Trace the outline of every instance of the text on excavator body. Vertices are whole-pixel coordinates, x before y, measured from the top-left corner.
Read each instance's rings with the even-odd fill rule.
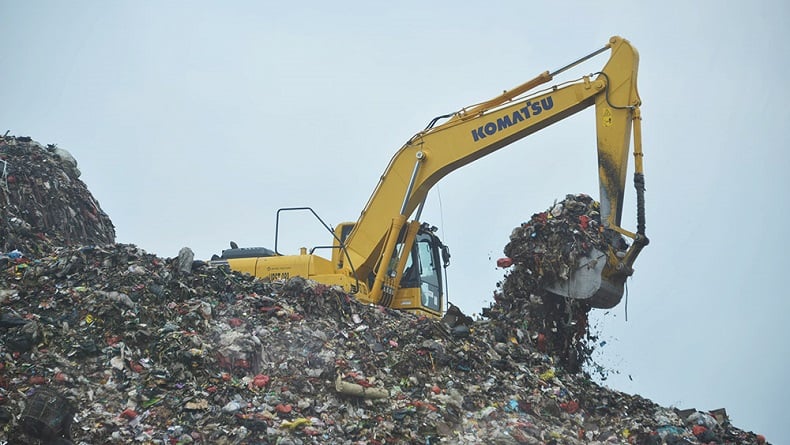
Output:
[[[500,131],[539,114],[544,111],[552,109],[554,104],[551,95],[536,101],[526,101],[523,107],[516,110],[511,113],[499,118],[495,121],[491,121],[471,131],[474,142],[492,135]]]

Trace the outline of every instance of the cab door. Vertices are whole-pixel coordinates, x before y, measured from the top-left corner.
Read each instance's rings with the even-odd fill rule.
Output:
[[[417,239],[415,243],[414,253],[418,258],[420,267],[419,274],[421,305],[429,310],[441,312],[443,299],[442,278],[441,263],[438,243],[434,242],[435,238],[429,235],[418,235]]]
[[[419,233],[410,252],[400,284],[401,292],[405,295],[413,295],[409,300],[409,309],[420,309],[429,311],[434,315],[440,315],[443,308],[443,292],[441,242],[432,234]]]

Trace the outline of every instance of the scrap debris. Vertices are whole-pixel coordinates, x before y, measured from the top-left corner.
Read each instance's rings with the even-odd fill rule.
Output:
[[[579,260],[595,249],[607,251],[607,237],[624,243],[621,238],[608,235],[602,228],[598,203],[586,194],[568,195],[563,201],[554,203],[548,210],[533,214],[530,220],[514,228],[504,251],[507,256],[498,262],[499,266],[510,268],[495,295],[496,304],[486,310],[486,315],[513,325],[524,324],[532,332],[534,342],[540,351],[554,355],[566,370],[580,372],[590,359],[597,336],[589,330],[588,315],[591,307],[586,301],[560,297],[544,290],[548,286],[560,280],[568,280],[570,272],[576,268]]]
[[[472,322],[460,312],[451,312],[453,325],[386,308],[362,304],[338,289],[299,278],[269,283],[194,260],[186,274],[185,251],[172,258],[162,258],[132,245],[94,240],[25,249],[30,240],[3,226],[1,243],[20,255],[4,253],[0,269],[0,442],[19,444],[319,444],[610,444],[753,444],[764,443],[762,436],[737,429],[721,412],[679,411],[595,384],[586,373],[566,367],[547,336],[541,344],[539,317],[530,294],[502,292],[488,319]],[[75,228],[41,225],[36,227],[49,240],[72,241]],[[87,196],[83,189],[60,187],[65,205],[78,209]],[[38,201],[22,198],[13,209],[16,215],[36,206]],[[40,157],[23,166],[25,154],[13,158],[14,167],[33,170]],[[55,400],[63,410],[45,410],[41,400]],[[27,193],[10,183],[6,195]],[[43,183],[34,182],[45,195]],[[107,218],[102,227],[113,227]]]
[[[115,233],[113,224],[81,180],[76,160],[67,151],[52,144],[44,146],[28,137],[5,136],[0,136],[0,166],[2,172],[0,186],[0,252],[18,251],[30,256],[46,255],[52,247],[60,246],[114,243]]]
[[[514,229],[504,250],[505,254],[517,266],[506,284],[506,292],[511,295],[522,294],[525,290],[539,289],[559,280],[567,280],[571,271],[576,267],[579,259],[590,253],[593,247],[604,252],[608,246],[602,228],[598,204],[589,195],[567,195],[563,201],[556,203],[546,211],[534,214],[529,221],[522,224]]]

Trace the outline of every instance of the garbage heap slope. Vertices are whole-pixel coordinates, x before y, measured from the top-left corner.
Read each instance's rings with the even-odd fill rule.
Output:
[[[524,322],[532,296],[510,295],[508,310],[476,323],[455,325],[377,306],[365,305],[338,289],[299,278],[268,283],[198,261],[185,264],[177,258],[163,258],[129,244],[99,243],[94,239],[83,245],[54,247],[45,252],[3,257],[0,264],[0,444],[201,444],[294,445],[317,444],[379,445],[388,444],[686,444],[690,443],[757,444],[764,439],[734,427],[726,417],[698,411],[687,413],[660,406],[640,396],[626,394],[597,385],[585,373],[568,370],[553,349],[541,346],[539,326]],[[42,400],[57,401],[58,411],[39,410]],[[40,194],[53,189],[33,180]]]
[[[0,248],[3,252],[18,251],[27,255],[40,255],[48,252],[54,247],[112,243],[115,239],[115,230],[112,222],[81,180],[77,162],[68,151],[51,144],[44,146],[28,137],[5,136],[0,136]]]

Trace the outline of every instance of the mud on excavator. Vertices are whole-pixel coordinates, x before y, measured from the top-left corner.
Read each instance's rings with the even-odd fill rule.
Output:
[[[648,241],[645,235],[644,180],[642,161],[640,98],[637,89],[638,52],[626,39],[615,36],[603,47],[552,72],[546,71],[526,82],[487,101],[435,118],[395,153],[356,222],[342,223],[332,229],[309,207],[278,209],[274,251],[264,248],[239,248],[234,245],[212,261],[237,271],[270,280],[304,277],[326,285],[339,286],[362,301],[440,318],[446,301],[443,269],[449,264],[449,250],[438,238],[435,227],[419,220],[429,190],[444,176],[465,165],[594,105],[597,141],[601,220],[604,229],[630,243],[614,243],[605,251],[596,250],[580,261],[568,280],[557,281],[546,288],[549,292],[567,297],[587,300],[592,307],[611,308],[621,301],[625,280],[633,273],[632,264]],[[276,249],[280,214],[287,211],[310,211],[333,236],[332,245],[301,250],[297,255],[283,255]],[[631,139],[633,139],[634,173],[637,207],[637,230],[633,233],[620,227]],[[610,57],[601,70],[576,80],[538,89],[561,73],[607,51]],[[331,250],[330,259],[317,255],[315,249]]]

